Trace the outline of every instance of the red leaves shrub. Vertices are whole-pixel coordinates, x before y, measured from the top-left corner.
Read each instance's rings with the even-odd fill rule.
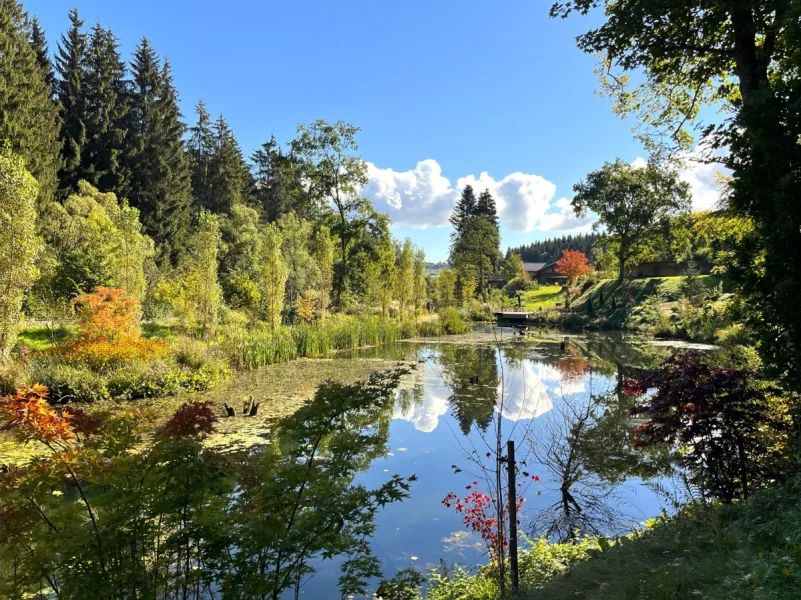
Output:
[[[502,544],[499,544],[500,533],[497,511],[491,497],[478,491],[473,491],[462,500],[451,491],[440,503],[449,508],[453,506],[457,512],[463,515],[463,522],[471,531],[480,535],[484,541],[492,560],[497,562],[500,551],[499,545],[505,550],[508,546],[507,536],[503,536]],[[521,508],[524,499],[520,498],[517,503],[517,510]],[[507,517],[508,513],[505,506],[503,513],[504,522]]]
[[[138,300],[129,296],[124,289],[96,286],[92,293],[80,295],[73,299],[72,303],[79,321],[78,325],[81,339],[88,340],[104,339],[109,341],[130,340],[138,339],[140,334],[139,325],[140,306]]]
[[[555,271],[567,277],[566,285],[571,285],[577,281],[580,277],[590,273],[592,269],[586,256],[583,252],[576,250],[564,250],[560,258],[556,263]]]
[[[211,433],[215,430],[214,425],[217,421],[210,402],[189,402],[182,405],[168,422],[164,426],[161,432],[162,437],[179,438]]]
[[[64,445],[69,444],[76,440],[75,432],[70,422],[70,414],[62,414],[47,403],[48,391],[44,386],[36,385],[31,387],[19,390],[13,395],[0,398],[0,415],[6,421],[4,428],[16,431],[24,440],[37,439],[49,444],[54,443]]]
[[[678,461],[688,469],[693,483],[725,502],[747,497],[753,489],[771,480],[783,472],[784,450],[788,440],[789,420],[787,406],[779,389],[759,379],[756,374],[741,370],[707,366],[697,351],[671,356],[655,374],[639,382],[626,382],[625,389],[628,394],[641,395],[651,390],[655,391],[632,410],[632,415],[648,418],[648,422],[637,427],[634,442],[639,446],[665,444],[678,448]]]

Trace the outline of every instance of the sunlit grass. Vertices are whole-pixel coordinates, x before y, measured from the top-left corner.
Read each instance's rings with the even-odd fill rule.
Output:
[[[564,302],[561,286],[543,286],[536,290],[521,292],[522,310],[527,311],[535,311],[556,308],[557,304]]]

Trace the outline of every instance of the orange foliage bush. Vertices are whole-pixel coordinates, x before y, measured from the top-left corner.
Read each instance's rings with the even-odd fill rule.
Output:
[[[592,272],[592,269],[585,254],[580,251],[574,250],[564,250],[560,258],[556,263],[556,272],[566,276],[568,285],[575,283],[579,278]]]
[[[68,341],[44,351],[45,355],[57,357],[67,364],[83,364],[96,371],[101,371],[133,362],[137,360],[144,360],[164,356],[169,348],[169,344],[166,340],[144,339],[146,338],[133,339],[127,338],[116,341],[102,338],[98,339],[80,339]]]
[[[49,444],[56,443],[63,445],[69,445],[77,439],[70,422],[71,415],[67,412],[61,413],[50,406],[47,401],[48,391],[44,386],[36,385],[32,387],[19,390],[13,395],[0,398],[0,415],[6,423],[4,427],[15,431],[25,440],[37,439]]]
[[[138,339],[140,334],[139,323],[140,308],[138,300],[129,296],[124,289],[96,286],[92,293],[77,296],[72,302],[79,321],[78,325],[81,339],[86,340],[93,340],[104,339],[112,341]]]

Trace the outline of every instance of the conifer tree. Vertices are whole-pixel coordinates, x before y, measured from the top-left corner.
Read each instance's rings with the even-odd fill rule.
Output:
[[[182,122],[168,61],[162,61],[144,37],[136,48],[132,69],[133,78],[130,99],[129,130],[125,147],[125,159],[130,175],[126,194],[132,206],[139,208],[144,228],[157,245],[157,261],[162,265],[169,263],[176,264],[180,255],[185,249],[191,199],[191,182],[183,141],[185,126]]]
[[[290,212],[294,212],[304,218],[311,218],[313,213],[306,193],[301,184],[300,169],[299,161],[291,154],[284,154],[273,135],[270,140],[262,145],[251,157],[255,170],[254,199],[262,209],[265,220],[272,222],[279,220],[282,216]]]
[[[454,226],[454,231],[451,237],[458,237],[463,231],[466,221],[476,213],[477,201],[472,186],[466,185],[459,200],[458,200],[450,219],[450,223]]]
[[[123,160],[123,155],[126,133],[126,119],[128,110],[125,62],[120,57],[117,38],[112,31],[96,24],[92,29],[88,44],[87,59],[87,70],[84,86],[84,93],[86,112],[86,138],[85,149],[82,155],[82,178],[86,179],[101,191],[111,191],[119,194],[125,187],[126,177]]]
[[[63,199],[76,189],[78,180],[82,178],[82,152],[86,143],[86,124],[85,83],[87,72],[87,36],[83,29],[84,22],[79,16],[77,9],[72,9],[69,14],[71,26],[67,33],[61,36],[56,59],[56,65],[59,76],[57,87],[61,116],[62,165],[59,174],[59,194]]]
[[[222,115],[212,125],[214,153],[211,158],[210,168],[209,210],[218,213],[229,214],[233,205],[245,202],[248,183],[249,172],[240,147],[238,141]]]
[[[189,128],[190,137],[187,143],[187,152],[190,171],[192,191],[195,211],[206,209],[212,204],[210,196],[211,187],[210,182],[210,165],[214,152],[214,139],[211,118],[204,102],[200,99],[195,107],[197,119],[194,125]]]
[[[52,62],[50,56],[45,33],[38,19],[35,15],[31,22],[31,30],[30,43],[36,55],[37,62],[42,70],[45,82],[50,90],[51,97],[55,95],[56,91],[55,87],[56,83],[55,75]]]
[[[39,189],[36,210],[40,213],[51,200],[56,189],[59,160],[59,123],[58,108],[52,100],[52,88],[47,84],[45,74],[38,61],[37,53],[31,43],[33,33],[31,25],[17,0],[0,0],[0,143],[10,142],[12,151],[23,159],[27,169],[37,181]]]
[[[476,204],[475,213],[476,216],[482,216],[486,218],[497,228],[499,224],[495,200],[489,191],[485,189],[479,196]]]

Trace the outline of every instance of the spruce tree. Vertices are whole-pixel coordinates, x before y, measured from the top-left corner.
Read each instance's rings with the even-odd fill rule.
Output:
[[[59,197],[66,198],[76,187],[78,180],[82,178],[82,161],[81,154],[86,143],[86,110],[84,88],[87,71],[86,63],[87,57],[87,35],[82,31],[84,22],[79,16],[77,9],[72,9],[69,14],[71,26],[67,33],[62,35],[56,58],[56,65],[59,76],[57,88],[62,120],[61,133],[62,149],[61,153],[62,163],[59,173]]]
[[[251,159],[255,167],[254,200],[262,209],[264,219],[269,222],[278,221],[283,215],[293,212],[304,218],[310,218],[314,213],[312,203],[301,185],[300,164],[292,154],[284,154],[274,136],[252,155]]]
[[[211,160],[210,169],[210,194],[208,210],[220,214],[230,214],[233,205],[244,201],[246,196],[248,171],[239,143],[224,118],[221,114],[213,125],[214,141],[214,153]]]
[[[96,24],[92,29],[88,44],[87,71],[84,88],[84,96],[86,111],[86,140],[82,158],[81,178],[86,179],[99,190],[105,192],[110,191],[119,194],[124,190],[126,176],[122,157],[126,133],[126,117],[128,111],[126,73],[125,64],[119,54],[117,38],[112,31]]]
[[[32,26],[17,0],[0,0],[0,143],[9,143],[13,152],[22,157],[28,170],[38,182],[37,212],[41,214],[44,208],[52,199],[56,186],[59,161],[59,119],[57,106],[52,100],[52,89],[48,86],[44,72],[38,61],[37,53],[31,43],[33,36]]]
[[[190,171],[194,213],[199,214],[201,210],[207,210],[211,204],[211,187],[210,183],[211,169],[211,161],[214,154],[214,134],[212,130],[212,124],[210,115],[203,101],[201,99],[196,105],[195,110],[197,117],[196,124],[189,128],[190,135],[187,145],[187,153]]]
[[[465,224],[470,217],[475,216],[476,212],[477,202],[472,186],[466,185],[459,200],[458,201],[450,218],[450,222],[454,228],[454,232],[452,237],[456,238],[462,234]]]
[[[482,216],[486,218],[497,228],[499,224],[495,200],[489,191],[485,189],[479,196],[476,204],[475,211],[475,216]]]
[[[191,182],[183,141],[185,126],[182,121],[168,61],[161,61],[147,39],[143,38],[136,48],[132,69],[132,86],[130,97],[129,130],[125,147],[125,160],[130,175],[126,194],[132,206],[139,208],[144,228],[157,244],[157,259],[160,265],[175,264],[185,249],[191,200]]]
[[[46,36],[37,17],[34,16],[31,22],[31,30],[30,43],[36,55],[37,62],[42,70],[45,82],[50,90],[51,97],[55,95],[56,91],[55,87],[56,83],[55,75],[52,62],[49,55],[49,49],[47,43]]]

